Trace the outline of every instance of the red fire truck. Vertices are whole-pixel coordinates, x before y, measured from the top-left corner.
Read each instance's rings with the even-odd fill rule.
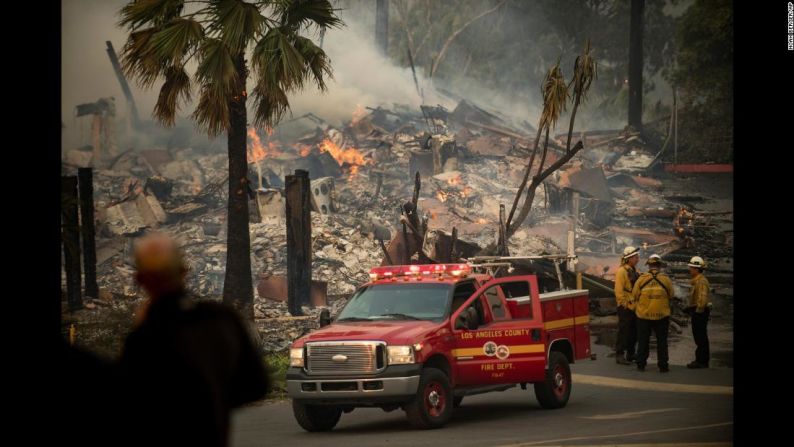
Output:
[[[436,428],[444,425],[465,396],[532,384],[540,405],[545,408],[560,408],[566,406],[571,390],[571,374],[569,364],[591,356],[587,290],[564,290],[539,294],[537,277],[533,275],[494,278],[491,274],[475,273],[478,266],[466,263],[374,267],[370,273],[371,281],[357,289],[333,323],[321,323],[321,328],[295,341],[290,350],[290,365],[286,376],[288,393],[292,399],[294,416],[301,427],[309,431],[332,430],[342,415],[358,407],[379,407],[387,411],[402,408],[413,427]]]

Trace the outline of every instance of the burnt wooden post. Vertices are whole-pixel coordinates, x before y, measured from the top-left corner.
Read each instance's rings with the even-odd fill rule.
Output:
[[[410,264],[411,256],[412,254],[410,250],[406,224],[404,221],[402,224],[402,230],[404,246],[404,256],[403,260],[402,265],[406,265]]]
[[[375,172],[376,180],[377,181],[376,186],[375,192],[373,196],[373,202],[377,200],[380,194],[383,182],[383,173],[381,172]]]
[[[501,256],[508,256],[509,254],[507,246],[507,234],[505,214],[505,208],[504,204],[500,204],[499,211],[499,218],[498,243],[498,254]]]
[[[81,292],[80,238],[79,230],[77,176],[62,176],[61,193],[62,228],[62,238],[64,250],[64,258],[67,288],[67,298],[70,310],[77,310],[83,307]]]
[[[457,231],[456,226],[452,228],[449,256],[450,262],[455,262],[459,259],[458,255],[457,246]]]
[[[294,175],[287,175],[285,180],[287,232],[287,269],[288,291],[288,306],[290,314],[294,316],[303,315],[301,307],[310,303],[311,274],[311,217],[310,184],[308,172],[304,170],[296,170]]]
[[[569,224],[567,243],[567,255],[571,257],[575,256],[575,244],[576,226],[578,221],[580,196],[578,191],[574,191],[572,194],[571,209],[571,216]],[[567,270],[571,272],[575,272],[575,263],[573,259],[568,259],[567,264]]]
[[[383,241],[383,239],[378,239],[380,245],[384,254],[384,257],[388,265],[394,265],[393,261]]]
[[[78,168],[78,178],[80,209],[80,224],[82,243],[82,249],[85,285],[84,295],[88,297],[98,298],[99,294],[96,273],[96,252],[94,218],[93,181],[93,170],[90,168]]]

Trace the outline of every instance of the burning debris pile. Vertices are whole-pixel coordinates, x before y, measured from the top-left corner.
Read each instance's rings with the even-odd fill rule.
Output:
[[[462,100],[454,110],[424,106],[418,110],[396,104],[392,109],[360,107],[343,127],[334,127],[313,114],[297,117],[269,130],[249,129],[250,233],[256,317],[267,349],[278,350],[315,325],[319,308],[329,305],[334,316],[358,284],[368,281],[368,269],[379,264],[405,262],[404,253],[413,260],[469,257],[498,239],[501,205],[512,203],[529,156],[535,128]],[[683,256],[692,251],[718,258],[732,257],[730,212],[697,208],[707,199],[668,192],[667,182],[647,176],[657,164],[654,151],[633,131],[589,132],[581,137],[585,148],[538,188],[529,221],[508,239],[511,255],[565,253],[571,241],[580,260],[577,269],[595,278],[609,279],[617,266],[617,254],[626,244],[644,247],[647,253]],[[227,155],[189,149],[148,148],[123,152],[94,173],[97,235],[97,277],[104,302],[128,303],[142,297],[134,282],[130,251],[133,238],[155,228],[174,237],[184,249],[189,266],[188,287],[202,297],[218,298],[222,292],[226,259]],[[284,178],[298,168],[309,172],[312,208],[312,306],[303,308],[308,317],[286,317],[286,235]],[[63,164],[64,176],[91,161],[67,151]],[[566,151],[563,137],[549,140],[548,164],[554,163]],[[572,227],[570,216],[575,207],[576,223]]]

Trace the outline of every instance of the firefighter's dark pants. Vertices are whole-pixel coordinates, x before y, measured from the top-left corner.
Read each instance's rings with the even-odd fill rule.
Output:
[[[658,366],[663,367],[668,366],[668,346],[669,316],[659,320],[649,320],[637,318],[638,349],[637,354],[637,366],[645,366],[649,355],[650,335],[652,330],[656,338]]]
[[[618,331],[616,343],[616,356],[620,357],[625,354],[628,359],[634,358],[637,341],[636,313],[635,312],[622,306],[617,307],[618,319]]]
[[[707,327],[710,313],[710,309],[706,308],[702,313],[693,312],[691,320],[693,337],[697,346],[695,354],[696,356],[696,362],[705,365],[709,365],[710,355],[709,342],[707,332]]]

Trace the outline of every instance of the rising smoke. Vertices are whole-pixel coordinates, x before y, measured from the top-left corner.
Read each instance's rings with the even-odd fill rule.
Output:
[[[375,48],[374,30],[375,2],[360,0],[334,2],[346,24],[343,28],[327,30],[322,45],[331,58],[334,76],[328,83],[328,91],[322,94],[310,83],[303,92],[292,95],[291,100],[293,117],[311,112],[337,126],[350,119],[354,110],[367,106],[391,107],[395,104],[404,104],[417,108],[423,101],[417,93],[410,68],[397,66]],[[82,103],[95,101],[102,97],[115,96],[120,122],[125,116],[125,100],[105,50],[105,41],[110,39],[118,53],[126,40],[126,31],[117,26],[118,12],[125,4],[126,0],[62,0],[62,120],[66,127],[63,134],[63,149],[90,144],[90,118],[74,118],[74,107]],[[494,86],[485,86],[464,77],[436,81],[439,88],[459,94],[465,91],[465,98],[518,119],[535,123],[539,107],[535,92],[516,92],[513,88],[502,91]],[[433,105],[440,104],[452,110],[458,101],[437,92],[418,66],[417,76],[425,104]],[[149,121],[157,98],[159,85],[145,91],[132,82],[131,87],[141,118]],[[191,105],[185,105],[179,114],[185,121],[192,111]],[[458,56],[450,53],[448,63],[455,66],[460,64]],[[319,33],[311,30],[310,37],[319,42]],[[393,19],[390,26],[397,26]]]

